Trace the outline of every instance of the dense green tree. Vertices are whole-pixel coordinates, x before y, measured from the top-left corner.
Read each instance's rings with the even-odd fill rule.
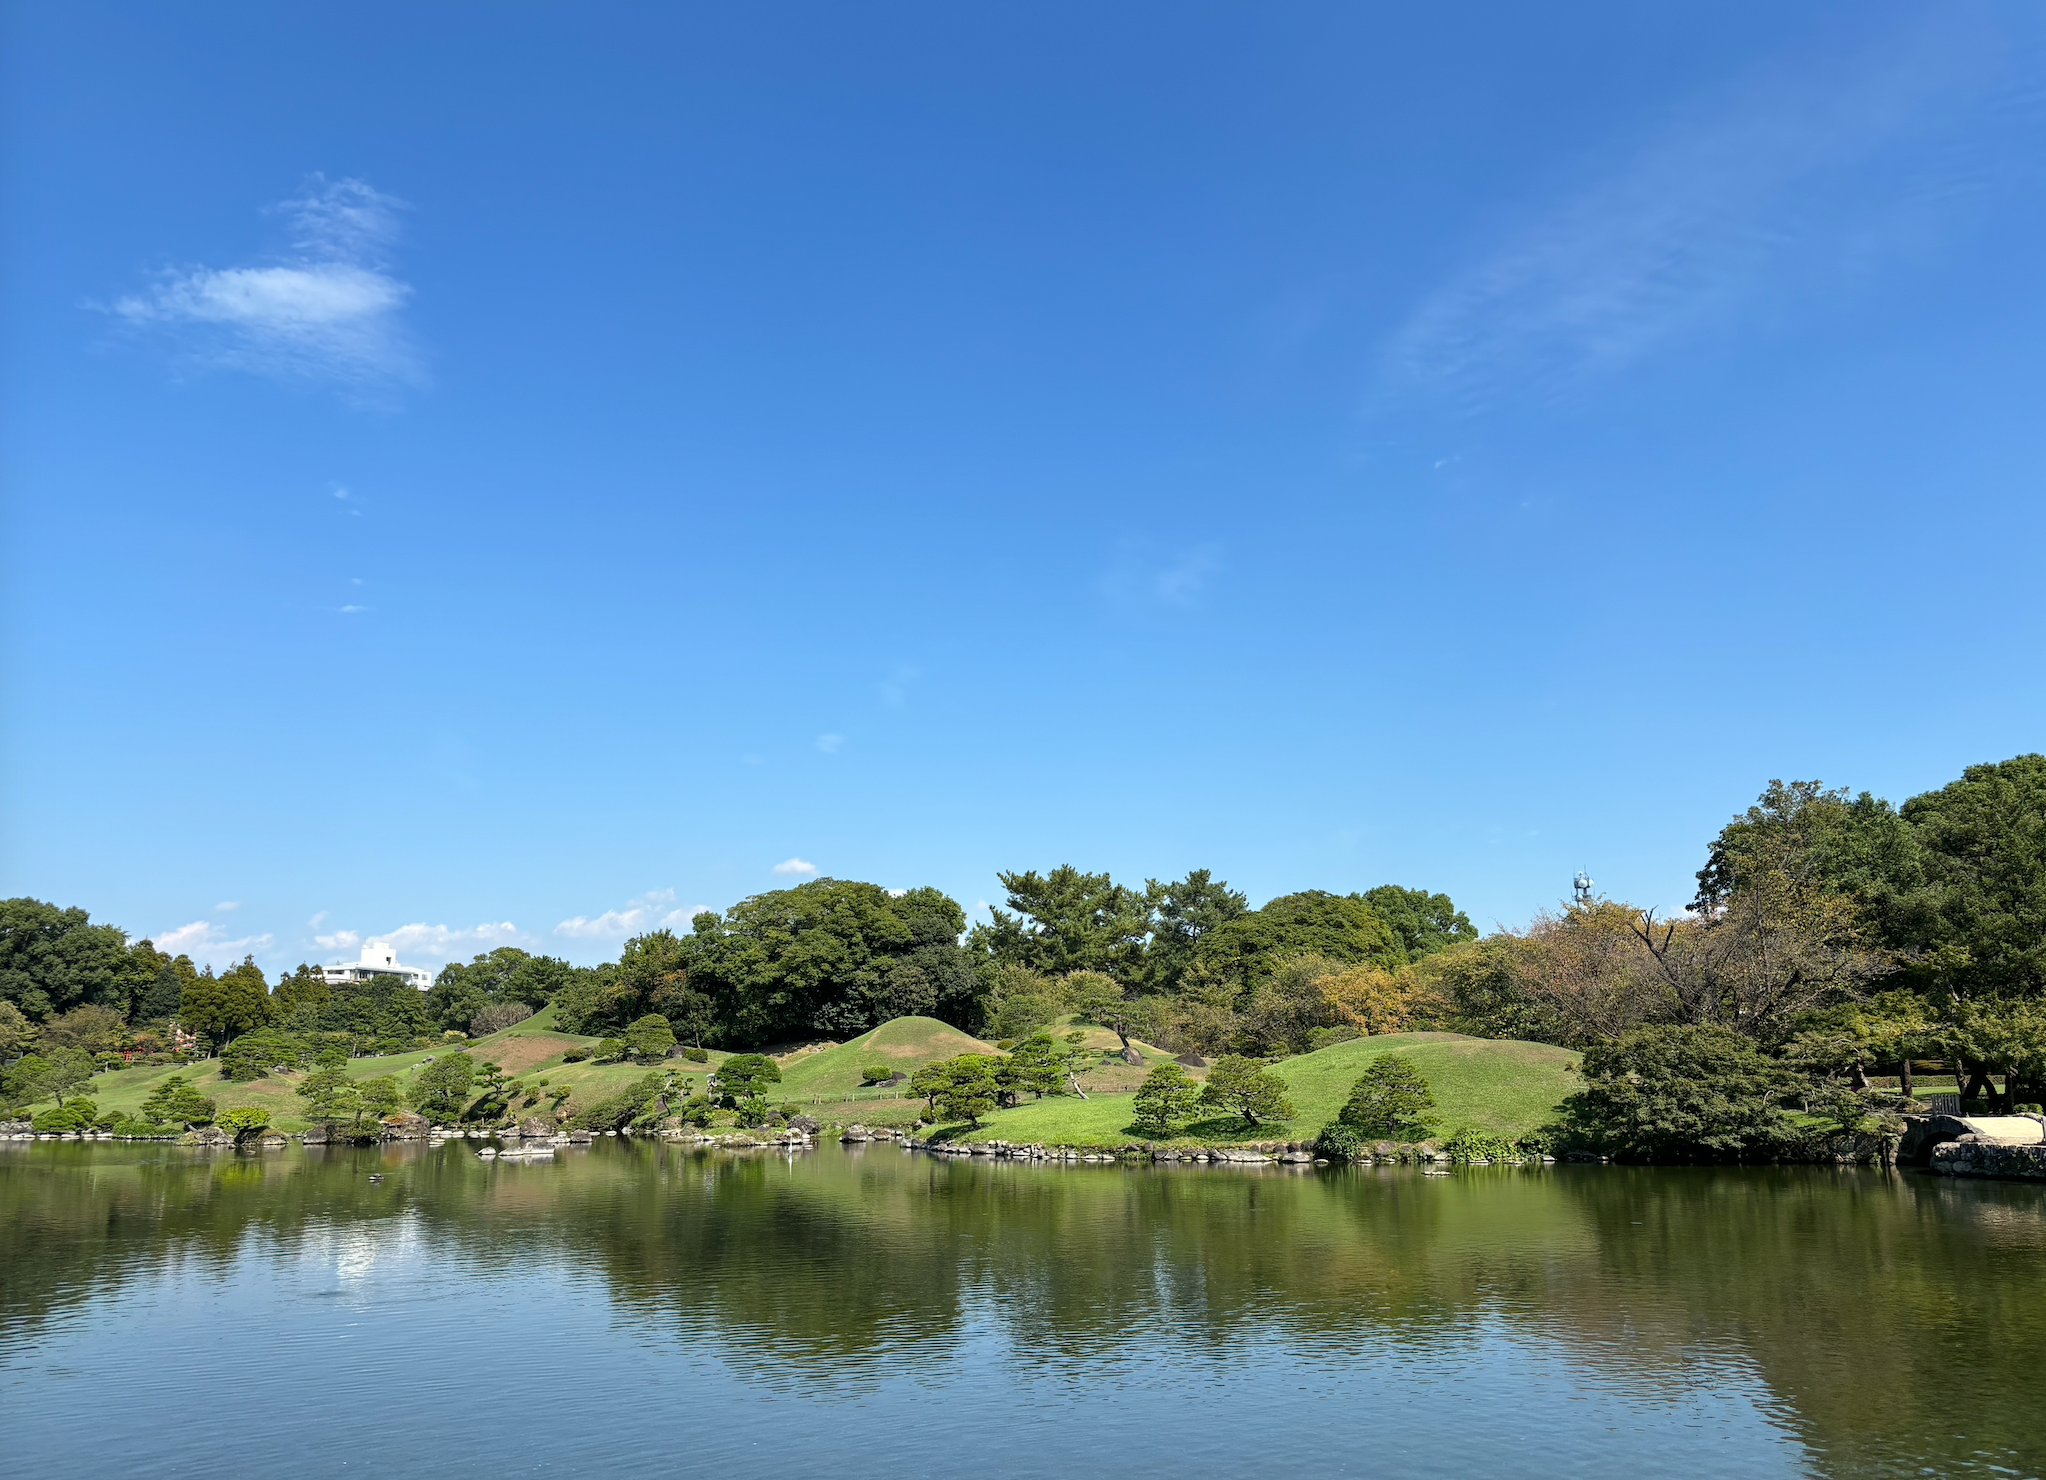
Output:
[[[936,1090],[935,1105],[938,1113],[947,1117],[963,1119],[977,1128],[981,1118],[997,1107],[999,1084],[996,1076],[997,1062],[995,1056],[967,1054],[946,1061],[947,1072],[942,1086]]]
[[[92,1054],[112,1052],[128,1038],[127,1024],[120,1013],[111,1008],[94,1004],[82,1004],[56,1016],[42,1026],[41,1037],[46,1044],[80,1048]]]
[[[1000,964],[1020,966],[1047,976],[1062,977],[1077,971],[1099,971],[1129,985],[1141,979],[1145,944],[1151,932],[1150,906],[1144,893],[1115,883],[1107,873],[1089,874],[1064,864],[1044,876],[1032,871],[998,873],[997,877],[1005,890],[1008,909],[990,909],[991,923],[974,927],[968,945]]]
[[[1362,897],[1398,936],[1407,959],[1415,961],[1449,947],[1479,939],[1479,933],[1466,914],[1455,907],[1450,895],[1384,884],[1365,892]]]
[[[519,1002],[536,1011],[549,1003],[574,977],[577,969],[556,958],[535,955],[515,947],[500,947],[464,963],[451,963],[442,969],[428,995],[430,1012],[442,1028],[464,1029],[479,1012],[492,1003]]]
[[[0,899],[0,1000],[12,1002],[30,1019],[39,1022],[85,1002],[111,1006],[125,1015],[141,966],[130,953],[124,932],[112,926],[93,925],[84,909],[63,908],[30,898]]]
[[[476,1061],[466,1053],[441,1054],[422,1069],[413,1081],[410,1090],[411,1103],[415,1109],[435,1120],[444,1121],[456,1117],[468,1102],[476,1076]]]
[[[25,1053],[38,1041],[38,1030],[12,1002],[0,1001],[0,1064],[13,1059]]]
[[[977,1027],[981,986],[972,958],[955,943],[965,918],[957,903],[933,888],[912,889],[898,895],[871,883],[821,879],[744,900],[723,915],[708,911],[696,916],[688,943],[689,985],[713,999],[719,1041],[736,1044],[774,1042],[816,1033],[846,1039],[894,1016],[916,1011],[962,1027]]]
[[[648,1014],[629,1024],[624,1036],[632,1056],[643,1061],[663,1060],[678,1042],[668,1019],[660,1014]]]
[[[1995,764],[1969,766],[1961,778],[1938,790],[1913,797],[1901,809],[1919,844],[1931,894],[1929,944],[1948,948],[1932,970],[1938,986],[1957,999],[1985,996],[2037,997],[2046,994],[2046,755],[2026,754]]]
[[[70,1047],[50,1047],[39,1056],[43,1066],[32,1081],[33,1099],[52,1098],[61,1106],[69,1095],[90,1082],[98,1068],[94,1056],[82,1049]]]
[[[331,1122],[355,1114],[359,1098],[354,1082],[349,1078],[343,1063],[322,1063],[310,1071],[295,1090],[309,1120]]]
[[[1436,1105],[1429,1084],[1409,1058],[1397,1053],[1384,1053],[1373,1061],[1355,1083],[1336,1119],[1353,1128],[1362,1136],[1376,1139],[1417,1140],[1426,1134],[1428,1113]]]
[[[268,986],[251,956],[241,964],[215,978],[209,968],[186,985],[178,1016],[186,1027],[222,1043],[266,1023],[270,1009]]]
[[[998,1075],[1001,1087],[1010,1096],[1026,1092],[1039,1096],[1066,1093],[1070,1078],[1066,1051],[1047,1033],[1037,1033],[1017,1044],[1011,1054],[1003,1060]]]
[[[741,1100],[762,1097],[767,1086],[781,1081],[781,1072],[777,1063],[770,1057],[760,1054],[738,1054],[725,1059],[716,1069],[718,1095],[728,1107],[736,1107]]]
[[[1587,1086],[1566,1105],[1566,1122],[1572,1131],[1598,1149],[1622,1159],[1654,1162],[1768,1159],[1795,1137],[1785,1109],[1810,1083],[1800,1074],[1760,1052],[1751,1041],[1725,1028],[1709,1025],[1673,1025],[1643,1028],[1586,1049],[1582,1066]]]
[[[987,983],[985,1032],[988,1037],[1011,1040],[1025,1038],[1053,1024],[1066,1007],[1065,995],[1060,984],[1024,967],[990,962],[984,964]]]
[[[131,1020],[138,1024],[164,1022],[178,1017],[186,986],[197,978],[198,972],[189,955],[168,956],[155,950],[150,941],[138,942],[136,954],[146,953],[155,970],[136,993],[130,1011]]]
[[[1268,1120],[1288,1120],[1294,1113],[1294,1108],[1287,1096],[1284,1082],[1253,1059],[1237,1055],[1226,1055],[1217,1059],[1211,1067],[1201,1098],[1201,1103],[1227,1110],[1254,1127]]]
[[[1203,1087],[1177,1063],[1164,1063],[1151,1070],[1135,1096],[1134,1109],[1137,1124],[1162,1136],[1171,1136],[1195,1114],[1203,1093]]]
[[[219,1117],[218,1124],[224,1130],[234,1135],[238,1141],[250,1140],[268,1125],[270,1117],[268,1109],[251,1106],[242,1106],[230,1109]]]
[[[1143,953],[1142,987],[1149,992],[1175,992],[1195,959],[1201,943],[1214,929],[1249,912],[1246,896],[1213,877],[1208,869],[1191,870],[1184,879],[1167,883],[1147,880],[1145,891],[1151,934]]]
[[[324,1028],[333,996],[333,991],[320,968],[301,963],[294,971],[281,977],[272,992],[272,1019],[295,1032],[317,1031]]]
[[[378,1120],[398,1110],[402,1103],[402,1094],[398,1080],[392,1076],[380,1076],[360,1081],[357,1086],[356,1122],[358,1126],[364,1114]]]
[[[273,1068],[295,1069],[303,1066],[309,1057],[305,1044],[294,1035],[269,1028],[262,1028],[235,1038],[221,1048],[219,1055],[222,1076],[231,1080],[247,1082],[264,1076]]]
[[[1130,1038],[1138,1029],[1141,1009],[1113,978],[1097,971],[1083,971],[1068,976],[1062,984],[1068,1004],[1076,1021],[1096,1024],[1116,1033],[1126,1057],[1131,1050]]]
[[[154,1087],[141,1106],[143,1117],[150,1122],[180,1124],[192,1126],[210,1123],[214,1117],[215,1102],[186,1081],[185,1075],[172,1074]]]
[[[1274,898],[1259,909],[1219,925],[1205,936],[1195,958],[1198,965],[1245,990],[1255,989],[1284,959],[1312,954],[1343,964],[1366,962],[1391,967],[1405,962],[1406,954],[1398,936],[1374,908],[1356,895],[1344,896],[1313,890]]]

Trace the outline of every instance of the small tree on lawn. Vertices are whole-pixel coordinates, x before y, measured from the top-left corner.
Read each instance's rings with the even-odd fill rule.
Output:
[[[981,1117],[996,1108],[998,1088],[994,1057],[983,1055],[961,1055],[947,1062],[948,1071],[944,1085],[935,1096],[937,1108],[947,1116],[966,1119],[971,1126],[978,1128]]]
[[[633,1057],[645,1061],[663,1060],[678,1042],[669,1019],[661,1014],[648,1014],[634,1021],[625,1032],[625,1041]]]
[[[728,1108],[739,1109],[742,1101],[763,1098],[766,1086],[780,1082],[782,1077],[779,1067],[772,1058],[761,1054],[743,1054],[730,1057],[717,1067],[716,1075],[719,1097]]]
[[[183,1124],[189,1127],[212,1122],[216,1102],[204,1096],[181,1075],[172,1075],[155,1087],[145,1099],[141,1107],[142,1117],[153,1123]]]
[[[35,1077],[34,1086],[37,1099],[46,1096],[55,1098],[60,1109],[64,1104],[65,1097],[88,1083],[98,1069],[94,1056],[81,1048],[57,1047],[43,1055],[45,1066]]]
[[[1355,1083],[1337,1118],[1340,1123],[1353,1127],[1366,1139],[1416,1140],[1426,1134],[1426,1113],[1437,1106],[1429,1086],[1411,1060],[1397,1053],[1384,1053],[1374,1060]]]
[[[1168,1137],[1193,1116],[1203,1094],[1203,1087],[1177,1063],[1165,1063],[1150,1071],[1135,1097],[1135,1117],[1139,1125]]]
[[[1003,1061],[998,1074],[1002,1089],[1012,1095],[1023,1092],[1032,1092],[1040,1099],[1046,1094],[1066,1093],[1069,1079],[1066,1056],[1049,1034],[1038,1033],[1018,1044],[1011,1055]]]
[[[234,1135],[238,1141],[251,1139],[269,1123],[269,1111],[258,1107],[244,1106],[231,1109],[220,1116],[218,1124],[220,1128]]]
[[[1227,1055],[1215,1060],[1199,1103],[1227,1109],[1254,1128],[1267,1120],[1288,1120],[1295,1114],[1284,1083],[1254,1059],[1238,1055]]]

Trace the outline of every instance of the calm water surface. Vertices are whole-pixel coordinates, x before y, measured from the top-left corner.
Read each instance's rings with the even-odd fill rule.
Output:
[[[280,1476],[763,1473],[1142,1477],[1185,1474],[1538,1476],[2039,1475],[2046,1453],[2046,1189],[1856,1171],[1557,1168],[1427,1178],[1413,1172],[1056,1168],[929,1159],[886,1147],[750,1159],[612,1142],[541,1165],[488,1164],[458,1145],[224,1156],[163,1147],[36,1143],[0,1149],[0,1473]]]

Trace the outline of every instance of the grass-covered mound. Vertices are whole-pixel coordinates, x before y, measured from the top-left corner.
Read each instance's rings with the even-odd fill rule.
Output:
[[[1408,1033],[1353,1040],[1278,1063],[1271,1071],[1286,1082],[1296,1113],[1289,1122],[1269,1122],[1253,1129],[1229,1117],[1199,1120],[1185,1129],[1177,1141],[1217,1143],[1249,1139],[1311,1139],[1323,1124],[1334,1117],[1365,1067],[1380,1054],[1397,1051],[1409,1057],[1428,1081],[1437,1103],[1432,1122],[1446,1135],[1465,1125],[1508,1137],[1524,1134],[1551,1120],[1564,1097],[1580,1088],[1574,1052],[1548,1045],[1438,1033]],[[1051,1097],[990,1115],[977,1132],[956,1126],[944,1134],[956,1139],[993,1139],[1075,1145],[1111,1145],[1158,1138],[1134,1125],[1132,1094],[1103,1094],[1084,1101],[1069,1096]]]
[[[795,1058],[782,1065],[782,1082],[771,1090],[770,1097],[805,1098],[846,1094],[860,1086],[863,1069],[871,1065],[888,1065],[908,1074],[927,1064],[969,1053],[996,1053],[996,1049],[957,1028],[930,1017],[914,1016],[893,1019],[845,1043]]]

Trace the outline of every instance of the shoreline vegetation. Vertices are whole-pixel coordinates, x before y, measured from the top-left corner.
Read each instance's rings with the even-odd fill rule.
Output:
[[[332,986],[309,964],[269,980],[251,958],[218,974],[71,910],[29,899],[0,900],[0,1115],[21,1133],[258,1144],[296,1135],[369,1140],[453,1131],[805,1138],[854,1124],[932,1145],[1171,1151],[1260,1146],[1319,1161],[1443,1157],[1462,1164],[1564,1157],[1646,1162],[1888,1161],[1932,1093],[1953,1113],[2035,1117],[2046,1080],[2046,756],[1987,765],[1901,806],[1808,782],[1773,783],[1709,843],[1692,905],[1674,917],[1580,891],[1522,929],[1481,935],[1447,894],[1390,885],[1346,895],[1307,889],[1257,907],[1207,870],[1136,887],[1072,867],[1000,874],[1006,904],[974,927],[943,892],[820,878],[626,941],[618,960],[589,968],[507,947],[445,968],[423,993],[390,976]]]

